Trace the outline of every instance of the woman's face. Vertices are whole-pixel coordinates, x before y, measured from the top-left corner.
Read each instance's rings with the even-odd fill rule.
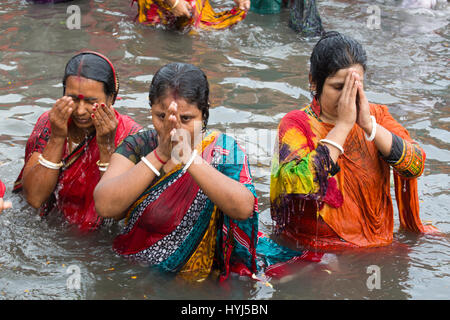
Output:
[[[337,108],[338,104],[342,91],[349,69],[353,69],[359,76],[359,80],[363,85],[364,77],[364,70],[362,66],[357,64],[349,67],[350,68],[341,69],[333,75],[326,78],[323,87],[322,92],[319,98],[319,102],[321,107],[321,113],[328,119],[337,119]],[[312,84],[313,91],[315,89],[314,84]]]
[[[69,76],[66,80],[66,86],[65,95],[70,97],[73,99],[75,106],[74,110],[71,116],[73,122],[79,129],[90,129],[93,125],[91,116],[93,112],[93,107],[95,103],[101,104],[102,102],[109,106],[111,99],[106,96],[104,90],[104,85],[102,82],[77,76]]]
[[[202,133],[202,127],[203,119],[201,110],[196,106],[198,105],[187,102],[183,97],[174,98],[172,94],[168,94],[161,98],[151,106],[152,120],[155,129],[160,136],[164,129],[164,121],[165,117],[168,117],[168,109],[173,100],[177,105],[177,110],[179,118],[179,123],[181,128],[189,132],[191,139],[191,146],[194,147],[194,138]]]

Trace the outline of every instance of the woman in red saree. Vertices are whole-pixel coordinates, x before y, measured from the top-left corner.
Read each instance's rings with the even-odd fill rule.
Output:
[[[64,96],[57,100],[53,108],[40,116],[27,143],[25,153],[25,164],[15,184],[14,192],[22,191],[29,204],[36,208],[41,208],[41,215],[46,214],[55,209],[61,212],[69,223],[78,225],[81,230],[91,230],[99,227],[103,219],[96,214],[93,198],[93,191],[101,176],[108,166],[109,160],[116,147],[127,135],[137,132],[141,127],[130,118],[118,113],[113,107],[119,88],[118,78],[111,62],[101,54],[94,52],[83,52],[70,59],[66,66],[63,82]]]
[[[368,103],[363,88],[364,73],[366,68],[366,53],[358,42],[336,32],[329,32],[322,37],[316,45],[311,56],[310,84],[315,94],[311,104],[300,110],[293,110],[283,117],[278,128],[278,151],[273,157],[270,194],[271,202],[271,214],[278,232],[295,244],[304,247],[313,247],[327,250],[334,249],[383,246],[392,243],[394,222],[392,201],[390,193],[390,168],[393,167],[396,197],[401,228],[418,233],[437,232],[435,227],[423,225],[419,217],[419,204],[417,190],[417,179],[424,171],[425,153],[409,134],[390,114],[386,106]]]

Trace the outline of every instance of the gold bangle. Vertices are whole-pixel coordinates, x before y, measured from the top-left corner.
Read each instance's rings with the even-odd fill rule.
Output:
[[[179,0],[176,0],[174,5],[169,9],[172,10],[179,4]]]
[[[109,163],[101,163],[99,159],[96,163],[98,167],[103,168],[107,168],[109,165]]]

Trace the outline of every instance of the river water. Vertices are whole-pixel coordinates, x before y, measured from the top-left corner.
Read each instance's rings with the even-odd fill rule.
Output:
[[[62,92],[61,80],[65,64],[74,53],[86,49],[102,52],[112,60],[119,73],[121,88],[116,106],[119,112],[130,115],[145,127],[151,127],[147,95],[152,76],[161,65],[176,61],[193,63],[204,70],[210,81],[212,106],[209,126],[236,136],[249,153],[261,211],[260,225],[263,232],[273,233],[269,210],[269,183],[270,161],[277,124],[284,114],[309,102],[308,80],[309,56],[316,39],[301,39],[287,27],[288,11],[266,16],[249,13],[244,22],[229,30],[212,33],[181,34],[142,26],[133,22],[138,8],[123,0],[83,0],[53,5],[35,5],[25,1],[7,0],[0,3],[0,177],[7,186],[7,196],[15,207],[0,214],[0,299],[448,299],[450,295],[450,220],[449,215],[450,187],[449,26],[449,9],[447,3],[439,3],[436,9],[406,9],[393,0],[366,1],[344,0],[318,1],[324,28],[349,34],[364,44],[369,58],[366,80],[366,91],[370,101],[389,105],[392,115],[406,127],[428,154],[424,174],[418,180],[422,219],[431,222],[443,232],[440,236],[418,236],[398,231],[398,219],[396,215],[394,243],[389,247],[325,255],[321,263],[305,263],[293,277],[272,283],[272,288],[261,283],[233,277],[223,285],[211,280],[193,284],[128,262],[112,253],[111,243],[121,228],[117,225],[84,236],[57,217],[42,218],[19,196],[10,192],[23,163],[25,143],[39,115],[50,108]],[[75,3],[81,10],[81,28],[71,30],[66,26],[67,6]],[[375,29],[367,9],[374,3],[380,10],[379,29]],[[370,265],[379,267],[379,286],[371,288]],[[78,271],[80,278],[80,289],[68,282]],[[228,6],[230,1],[219,0],[217,5]]]

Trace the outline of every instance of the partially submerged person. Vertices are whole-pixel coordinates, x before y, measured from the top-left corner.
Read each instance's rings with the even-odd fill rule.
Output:
[[[256,272],[258,267],[256,262],[257,244],[266,245],[265,258],[261,261],[267,265],[292,258],[302,253],[286,250],[272,245],[268,239],[258,232],[258,218],[257,199],[247,156],[234,138],[218,132],[206,130],[209,113],[209,86],[206,75],[198,68],[189,64],[174,63],[163,66],[153,77],[149,94],[154,129],[139,132],[126,138],[111,157],[110,166],[95,189],[94,196],[98,213],[105,218],[126,219],[126,225],[122,233],[114,241],[113,248],[116,252],[133,260],[179,274],[188,279],[203,279],[218,269],[221,280],[226,279],[230,270],[249,275]],[[271,249],[279,250],[272,255]]]
[[[324,32],[320,15],[316,4],[316,0],[252,0],[250,11],[261,14],[275,14],[280,13],[282,7],[289,7],[289,27],[300,34],[301,36],[308,37],[321,36]]]
[[[186,30],[192,28],[214,30],[227,28],[243,20],[245,17],[250,7],[250,0],[234,0],[236,6],[229,10],[219,12],[215,12],[208,0],[137,0],[138,4],[138,13],[137,18],[140,23],[156,26],[163,25],[171,29]]]
[[[368,103],[363,86],[367,60],[365,51],[357,41],[336,32],[328,32],[315,45],[310,60],[310,83],[314,96],[311,104],[299,110],[293,110],[284,116],[278,127],[278,151],[273,157],[270,193],[272,218],[276,223],[277,231],[292,242],[301,246],[328,249],[383,246],[392,243],[394,222],[392,201],[390,191],[390,168],[394,171],[395,193],[400,219],[401,228],[419,233],[436,232],[437,228],[423,225],[419,217],[419,205],[417,189],[417,179],[424,170],[425,152],[410,136],[407,130],[394,119],[386,106]]]
[[[12,203],[10,201],[6,201],[3,199],[6,189],[6,188],[2,181],[0,179],[0,213],[4,210],[12,207]]]
[[[118,113],[113,107],[119,88],[117,75],[111,62],[101,54],[94,52],[83,52],[70,59],[66,66],[63,81],[63,97],[57,100],[53,107],[40,116],[27,142],[25,153],[25,164],[15,184],[14,192],[22,191],[29,204],[35,208],[40,208],[42,216],[55,209],[63,213],[68,222],[78,225],[81,230],[97,229],[104,220],[96,214],[93,198],[93,190],[108,165],[111,155],[119,143],[127,136],[138,131],[141,127],[129,117]]]
[[[301,35],[307,37],[317,36],[321,36],[324,34],[324,30],[319,12],[315,0],[292,0],[291,3],[289,25],[290,28],[297,32]]]

